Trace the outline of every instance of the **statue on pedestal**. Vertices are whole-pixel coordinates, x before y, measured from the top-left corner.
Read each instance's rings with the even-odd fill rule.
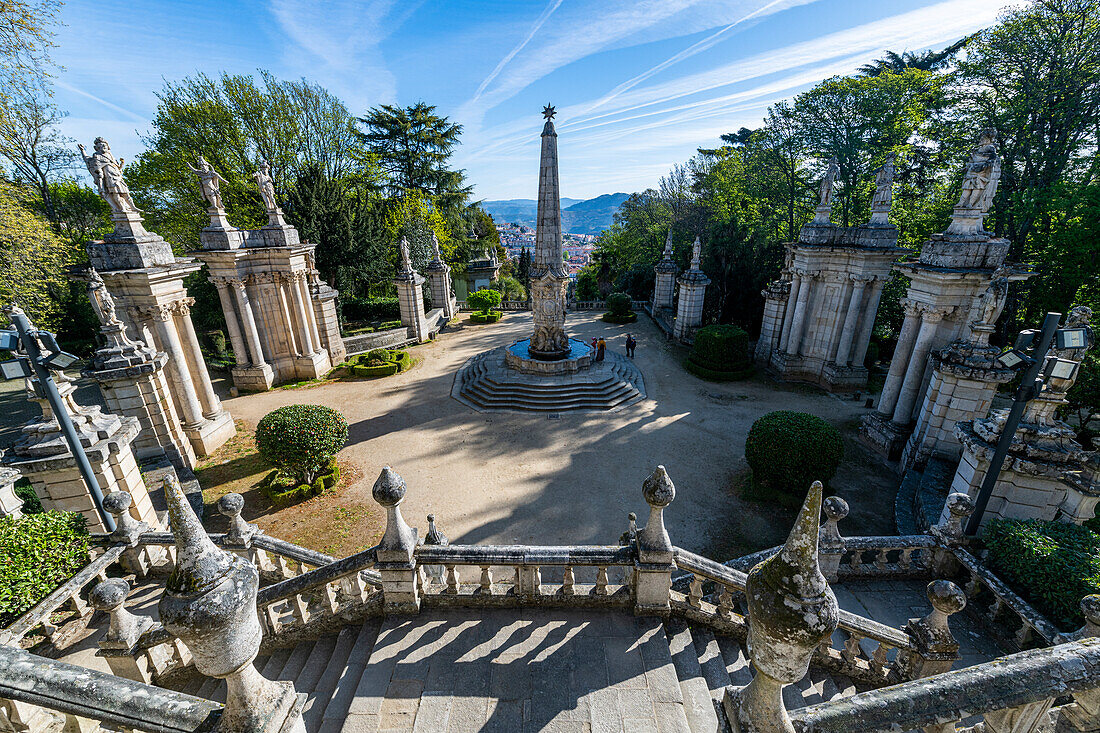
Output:
[[[989,127],[981,132],[977,146],[971,155],[965,170],[960,198],[953,211],[952,221],[945,233],[949,234],[983,234],[983,221],[993,202],[1001,174],[1001,165],[996,144],[996,132]]]
[[[283,213],[277,203],[273,181],[270,174],[270,165],[265,159],[253,174],[253,178],[256,182],[269,219],[269,226],[280,226],[284,224],[282,217]]]
[[[207,202],[211,211],[224,211],[224,206],[220,191],[219,182],[228,182],[216,172],[201,154],[198,158],[199,168],[192,166],[189,162],[185,162],[188,168],[200,179],[201,193],[203,197]]]
[[[132,200],[130,192],[121,172],[121,166],[125,163],[123,159],[115,160],[105,139],[98,136],[93,143],[94,151],[92,155],[87,155],[83,145],[78,145],[82,157],[99,193],[109,205],[114,215],[137,215],[141,213]]]
[[[892,207],[892,190],[895,172],[896,153],[888,153],[882,166],[876,171],[875,186],[875,191],[872,198],[871,207],[872,215],[871,224],[888,224],[888,214]]]
[[[830,159],[819,187],[820,198],[812,224],[829,224],[833,197],[833,189],[836,178],[839,174],[840,170],[837,158],[835,156]]]

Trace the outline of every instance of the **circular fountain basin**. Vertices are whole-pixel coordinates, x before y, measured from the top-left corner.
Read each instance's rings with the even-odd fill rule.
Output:
[[[533,357],[530,352],[531,339],[523,339],[513,343],[505,348],[505,362],[509,367],[525,373],[550,375],[572,373],[591,365],[594,354],[594,350],[590,345],[575,339],[569,339],[569,352],[561,358],[553,360],[544,360]]]

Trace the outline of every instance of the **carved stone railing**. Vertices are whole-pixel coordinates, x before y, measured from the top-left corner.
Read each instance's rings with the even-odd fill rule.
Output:
[[[11,701],[107,724],[120,730],[147,731],[151,733],[193,733],[216,730],[223,706],[219,704],[187,695],[55,660],[47,660],[18,649],[0,646],[0,699]]]
[[[1095,731],[1100,720],[1100,638],[1089,638],[1052,647],[1021,652],[979,665],[799,709],[790,713],[795,729],[801,733],[868,733],[921,729],[929,733],[954,733],[958,731]],[[956,723],[979,715],[983,721],[977,725],[958,728]],[[1073,694],[1074,702],[1055,707],[1055,702]]]
[[[592,606],[629,605],[634,597],[628,584],[622,581],[636,562],[636,553],[632,547],[616,546],[503,546],[423,545],[416,549],[417,576],[423,603],[429,606],[465,605],[515,606],[534,601],[546,605]],[[608,570],[613,568],[620,570],[611,577]],[[544,577],[543,571],[551,571],[554,577]]]
[[[899,652],[914,651],[910,637],[904,632],[841,609],[838,632],[819,647],[815,659],[817,663],[866,683],[881,686],[902,677],[904,672],[900,666]],[[671,591],[673,610],[691,620],[711,627],[717,632],[744,638],[747,631],[747,619],[740,611],[747,580],[745,573],[676,547],[674,555],[676,567],[690,574],[686,593],[675,589]],[[869,654],[865,650],[866,645],[873,647]]]
[[[52,642],[58,630],[52,620],[52,615],[66,607],[86,619],[92,612],[84,598],[85,590],[92,584],[106,579],[108,569],[117,562],[127,547],[123,544],[116,544],[108,547],[77,573],[4,629],[0,629],[0,645],[17,646],[26,635],[40,626],[46,638]]]
[[[837,569],[839,578],[914,577],[926,577],[933,567],[932,556],[937,546],[936,539],[928,535],[910,535],[906,536],[869,536],[844,538],[844,551]]]

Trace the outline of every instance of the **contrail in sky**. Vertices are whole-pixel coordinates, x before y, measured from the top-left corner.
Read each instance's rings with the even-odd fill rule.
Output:
[[[483,80],[470,101],[475,101],[479,98],[486,88],[512,59],[528,44],[546,21],[561,4],[564,0],[551,0],[551,2],[538,18],[526,37],[501,60],[490,74]]]

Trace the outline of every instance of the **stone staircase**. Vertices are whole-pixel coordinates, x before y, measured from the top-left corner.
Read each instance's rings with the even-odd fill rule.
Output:
[[[502,609],[489,611],[427,610],[414,617],[375,618],[344,628],[340,633],[277,650],[256,660],[256,666],[269,679],[293,681],[298,691],[309,695],[303,719],[309,733],[360,733],[368,731],[508,731],[655,731],[682,733],[714,733],[724,730],[718,708],[727,685],[746,685],[753,675],[741,643],[678,619],[637,618],[624,611],[598,610]],[[788,710],[855,693],[855,687],[848,679],[814,668],[803,681],[784,690]],[[181,691],[223,703],[227,689],[222,681],[200,677],[189,682]]]
[[[467,361],[456,375],[451,397],[480,411],[532,411],[536,412],[603,411],[625,407],[645,398],[644,382],[640,372],[630,360],[620,354],[608,352],[604,360],[574,374],[555,376],[525,374],[509,368],[504,364],[504,351],[502,347],[479,354]]]

